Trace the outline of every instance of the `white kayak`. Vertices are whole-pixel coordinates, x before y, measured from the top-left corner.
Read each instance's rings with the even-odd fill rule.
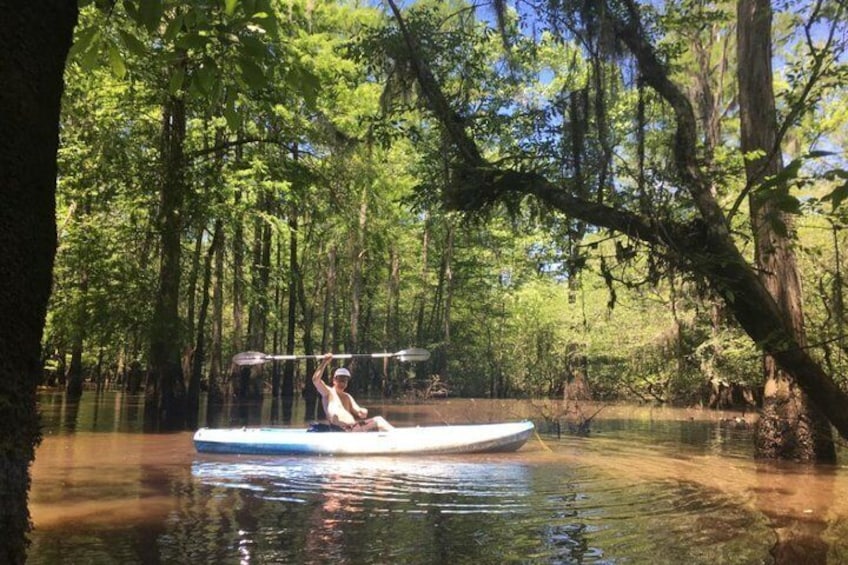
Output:
[[[401,427],[387,432],[315,432],[304,429],[280,428],[241,428],[225,429],[201,428],[194,434],[194,443],[198,452],[207,453],[295,455],[365,455],[450,454],[515,451],[525,443],[535,427],[531,421],[511,423],[414,427]]]

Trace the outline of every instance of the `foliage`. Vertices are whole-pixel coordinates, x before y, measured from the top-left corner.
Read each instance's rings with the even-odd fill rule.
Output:
[[[287,341],[289,296],[296,296],[295,348],[321,348],[395,351],[408,346],[428,347],[434,354],[429,365],[410,369],[365,364],[355,392],[399,394],[439,376],[453,395],[560,396],[569,371],[584,358],[586,376],[596,398],[692,403],[704,400],[703,387],[712,380],[758,387],[757,354],[732,322],[716,327],[711,313],[715,302],[699,278],[683,274],[656,251],[514,195],[483,205],[483,215],[460,216],[442,207],[471,195],[451,154],[456,150],[431,120],[415,94],[412,69],[393,54],[401,36],[377,9],[342,2],[223,1],[86,3],[67,75],[60,160],[59,207],[60,247],[46,337],[49,351],[65,357],[75,337],[84,338],[87,372],[125,381],[131,360],[146,362],[160,250],[156,237],[162,104],[169,96],[184,95],[188,114],[185,144],[188,193],[182,214],[181,350],[194,348],[201,301],[215,290],[201,287],[201,258],[209,252],[216,221],[224,224],[223,268],[209,283],[221,292],[222,358],[245,348],[249,323],[238,316],[263,311],[261,349],[281,349]],[[658,217],[691,220],[693,213],[667,148],[673,134],[667,109],[623,63],[599,55],[610,46],[603,32],[585,39],[597,57],[586,57],[585,46],[555,29],[533,32],[533,19],[521,10],[505,11],[497,31],[490,16],[461,3],[420,3],[409,9],[407,22],[422,39],[422,50],[489,159],[566,183],[585,198]],[[837,253],[844,253],[844,94],[832,85],[845,69],[831,60],[827,83],[806,99],[791,131],[797,166],[786,169],[785,208],[818,226],[798,233],[811,342],[828,344],[821,352],[836,374],[845,374],[843,280]],[[734,18],[729,6],[684,2],[652,14],[653,28],[678,80],[695,83],[699,62],[693,44],[732,71],[733,61],[721,31]],[[712,91],[722,101],[722,143],[704,151],[714,189],[726,209],[735,209],[744,191],[743,158],[734,148],[733,85],[711,73]],[[784,111],[788,116],[801,97],[804,53],[792,42],[786,44]],[[293,234],[297,235],[297,264],[289,261]],[[744,218],[735,217],[733,226],[744,230]],[[212,322],[200,329],[213,339]],[[599,80],[607,97],[594,93]],[[743,246],[751,234],[737,233]]]

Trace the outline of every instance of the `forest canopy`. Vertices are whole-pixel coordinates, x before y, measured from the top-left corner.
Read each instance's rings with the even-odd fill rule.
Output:
[[[598,400],[633,399],[703,405],[754,404],[759,408],[755,455],[810,461],[835,461],[832,428],[848,439],[844,254],[848,184],[847,18],[842,0],[702,2],[580,1],[359,3],[307,0],[46,0],[6,6],[0,25],[0,188],[3,194],[0,230],[0,419],[0,491],[8,493],[0,517],[4,536],[0,560],[25,561],[29,470],[40,435],[35,386],[64,386],[71,401],[91,384],[144,392],[146,417],[165,430],[197,425],[202,390],[210,406],[270,394],[289,406],[302,391],[311,418],[316,392],[304,384],[312,364],[238,368],[229,359],[243,350],[294,353],[393,351],[420,346],[434,353],[426,364],[354,363],[356,394],[566,397],[578,392]]]
[[[673,107],[653,89],[605,14],[580,13],[566,3],[499,5],[421,2],[409,6],[401,21],[417,42],[412,58],[392,10],[340,2],[92,2],[83,8],[65,78],[57,217],[59,248],[45,339],[45,383],[106,381],[138,390],[153,368],[177,364],[183,385],[220,396],[254,394],[280,377],[302,383],[307,366],[238,379],[227,359],[245,348],[269,352],[394,351],[410,346],[427,347],[434,355],[425,367],[363,365],[358,387],[370,394],[402,395],[445,390],[458,395],[560,397],[573,378],[586,379],[595,398],[715,405],[754,400],[763,383],[759,349],[728,312],[702,272],[649,232],[661,225],[696,228],[697,206],[683,185],[674,153],[676,130]],[[752,192],[771,195],[793,220],[791,238],[797,255],[810,353],[842,384],[847,369],[842,250],[845,243],[845,32],[838,3],[775,6],[774,81],[785,171],[758,186],[747,185],[740,142],[733,3],[683,2],[639,7],[648,37],[697,116],[697,161],[742,253],[753,264],[754,240],[745,199]],[[575,216],[527,194],[547,189],[540,181],[584,201],[657,222],[641,227],[624,216],[605,223],[591,222],[594,210]],[[473,149],[442,128],[415,60],[424,61]],[[491,179],[472,173],[463,152],[493,165]],[[523,182],[537,183],[529,193],[514,189]],[[774,229],[786,231],[782,218],[773,216]]]

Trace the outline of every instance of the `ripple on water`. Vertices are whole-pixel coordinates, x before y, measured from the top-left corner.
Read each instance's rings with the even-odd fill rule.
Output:
[[[193,465],[193,476],[209,486],[251,491],[264,498],[306,501],[317,496],[344,497],[365,507],[370,503],[396,504],[414,511],[431,506],[446,510],[502,512],[526,507],[525,498],[530,492],[527,482],[529,468],[522,464],[485,464],[440,460],[427,462],[376,458],[362,459],[322,458],[309,460],[283,460],[223,462],[218,461],[198,462]]]
[[[307,528],[278,519],[273,527],[247,531],[259,548],[268,546],[269,539],[307,538],[316,531],[331,530],[321,541],[334,547],[333,552],[352,562],[351,551],[365,561],[423,563],[450,562],[641,563],[760,563],[768,554],[769,532],[760,516],[749,512],[735,500],[691,482],[670,480],[628,482],[620,477],[584,472],[577,466],[555,466],[510,462],[438,460],[317,458],[256,461],[204,461],[193,464],[193,477],[206,487],[236,490],[259,506],[275,505],[272,513],[288,516],[294,513]],[[314,554],[308,546],[292,549],[288,559],[300,559]],[[368,543],[355,539],[366,534]]]

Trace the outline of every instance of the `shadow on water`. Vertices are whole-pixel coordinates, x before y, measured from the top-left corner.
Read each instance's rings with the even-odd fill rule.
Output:
[[[755,462],[751,457],[751,429],[728,425],[738,414],[622,406],[606,408],[595,421],[589,438],[543,433],[515,453],[421,458],[335,458],[210,456],[194,453],[190,433],[141,434],[141,398],[113,394],[86,395],[78,406],[67,403],[62,395],[43,394],[40,401],[46,433],[34,464],[31,507],[35,528],[29,563],[643,563],[848,563],[848,473],[841,466],[821,467]],[[369,402],[368,407],[399,425],[485,422],[533,418],[539,412],[532,402],[453,400],[413,404]],[[217,425],[270,425],[283,417],[282,406],[269,402],[200,417]],[[291,422],[302,422],[303,407],[294,403]]]

